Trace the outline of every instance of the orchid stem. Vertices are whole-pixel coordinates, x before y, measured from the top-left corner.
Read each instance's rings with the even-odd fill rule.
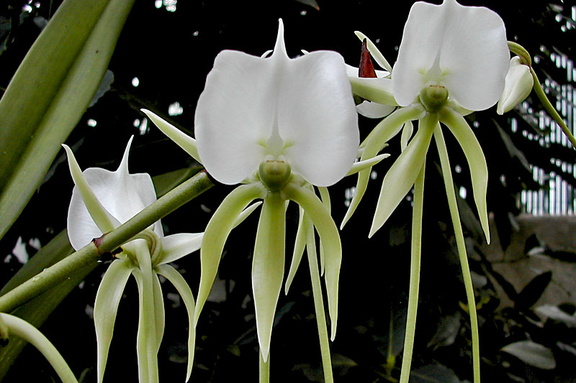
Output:
[[[309,236],[307,252],[312,288],[315,311],[318,329],[318,332],[325,383],[334,383],[328,331],[321,285],[320,276],[315,241],[314,232],[311,220],[307,217],[307,224],[309,225],[308,236]]]
[[[266,361],[265,362],[261,351],[258,352],[259,356],[259,383],[269,383],[270,381],[270,352],[268,355],[268,360]]]
[[[400,383],[408,383],[410,377],[410,373],[416,328],[420,280],[421,249],[422,227],[424,196],[425,161],[416,179],[414,187],[411,250],[411,259],[409,289],[405,336],[400,377]]]
[[[434,133],[435,140],[438,148],[441,165],[452,223],[454,231],[466,294],[468,310],[470,318],[472,344],[473,376],[475,383],[480,383],[480,360],[479,331],[474,289],[467,254],[466,246],[458,208],[451,168],[445,141],[440,127],[437,127]]]
[[[533,89],[542,103],[542,104],[545,109],[551,116],[554,120],[560,127],[565,135],[572,144],[575,149],[576,147],[576,139],[573,135],[563,119],[558,112],[554,107],[548,98],[533,68],[531,67],[531,73],[534,80],[534,85]]]
[[[110,253],[157,221],[198,196],[213,186],[212,182],[206,172],[202,171],[169,192],[147,207],[131,219],[112,231],[93,241],[89,244],[28,280],[0,297],[0,312],[10,312],[35,297],[66,280],[75,273],[92,265],[96,265],[103,255]]]

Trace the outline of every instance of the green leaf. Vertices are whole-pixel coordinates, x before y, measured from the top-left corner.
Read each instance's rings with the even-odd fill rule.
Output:
[[[555,358],[552,350],[542,345],[529,340],[526,340],[508,344],[500,350],[516,357],[526,364],[542,369],[549,370],[554,369],[556,366]]]
[[[4,235],[17,218],[40,183],[60,149],[61,145],[79,121],[98,89],[107,67],[118,37],[134,0],[67,0],[61,5],[51,21],[38,38],[19,67],[0,102],[0,217],[0,238]]]

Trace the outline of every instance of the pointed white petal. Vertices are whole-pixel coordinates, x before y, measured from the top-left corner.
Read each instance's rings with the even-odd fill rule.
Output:
[[[161,238],[161,246],[162,244],[161,252],[158,258],[158,264],[164,264],[172,262],[200,249],[202,243],[203,233],[178,233]]]
[[[351,89],[345,69],[343,58],[335,52],[314,52],[294,60],[284,67],[281,77],[280,90],[278,102],[278,129],[286,147],[285,154],[294,172],[300,174],[310,183],[319,186],[329,186],[344,177],[352,165],[356,156],[359,142],[359,133],[357,125],[357,115]]]

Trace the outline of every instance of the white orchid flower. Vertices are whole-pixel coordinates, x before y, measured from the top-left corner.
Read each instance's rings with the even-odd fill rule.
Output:
[[[511,110],[527,98],[534,86],[534,79],[530,67],[522,62],[520,56],[514,56],[510,61],[510,67],[507,75],[505,79],[505,84],[503,92],[497,106],[497,113],[501,115]]]
[[[195,340],[193,317],[195,310],[195,303],[192,291],[180,273],[169,263],[199,249],[202,243],[203,233],[183,233],[165,236],[159,221],[122,246],[121,253],[115,255],[116,259],[111,263],[102,280],[98,290],[94,307],[94,317],[97,340],[97,380],[102,383],[119,304],[128,279],[132,275],[137,282],[140,298],[137,343],[139,378],[141,382],[158,382],[158,370],[157,355],[164,331],[164,303],[158,275],[162,275],[175,286],[187,308],[189,321],[187,381],[192,370]],[[71,244],[77,250],[127,221],[157,199],[151,177],[146,173],[130,174],[128,170],[128,156],[132,138],[130,138],[118,170],[110,171],[100,168],[89,168],[82,172],[70,148],[64,145],[75,185],[68,213],[68,233]]]
[[[467,159],[471,176],[474,197],[481,225],[489,242],[488,211],[486,201],[488,174],[486,161],[479,143],[464,116],[472,111],[480,111],[494,106],[502,96],[510,57],[504,23],[498,15],[487,8],[462,6],[454,0],[445,0],[440,6],[417,1],[411,8],[404,30],[397,61],[392,70],[390,81],[394,98],[400,107],[376,126],[363,143],[362,160],[374,156],[406,125],[409,129],[403,129],[402,142],[407,143],[384,177],[369,236],[374,235],[384,224],[409,191],[413,190],[413,215],[411,255],[411,270],[406,331],[400,382],[407,383],[409,379],[417,312],[420,268],[422,221],[426,156],[433,136],[438,150],[459,257],[461,264],[471,323],[474,382],[480,382],[478,327],[473,286],[467,259],[466,246],[460,220],[449,158],[443,134],[442,125],[446,126],[460,145]],[[367,187],[369,176],[369,169],[359,173],[355,195],[343,222],[343,226],[354,212]],[[412,120],[418,122],[416,133],[412,136]]]
[[[476,202],[483,226],[487,234],[488,225],[485,201],[487,177],[485,158],[474,134],[463,116],[471,111],[480,111],[495,105],[501,97],[510,59],[504,23],[496,13],[486,8],[462,6],[454,0],[445,0],[440,6],[417,1],[412,7],[406,23],[398,57],[391,74],[391,81],[394,98],[401,107],[386,118],[374,129],[364,143],[363,159],[373,156],[409,121],[421,120],[418,131],[386,175],[370,235],[377,231],[412,187],[423,164],[433,133],[440,128],[439,123],[445,124],[455,136],[465,152],[471,171]],[[362,197],[368,178],[365,170],[359,174],[358,190],[344,220],[344,224],[350,218]]]
[[[285,258],[285,216],[287,201],[294,201],[305,211],[319,235],[324,255],[324,272],[333,339],[336,330],[339,274],[341,259],[341,245],[338,230],[327,208],[313,191],[313,186],[320,187],[324,200],[327,195],[325,187],[334,184],[350,172],[358,152],[359,136],[356,111],[344,61],[339,53],[328,51],[312,52],[291,60],[286,53],[281,19],[274,50],[261,57],[252,56],[242,52],[226,50],[217,56],[197,105],[195,121],[195,139],[182,137],[168,124],[150,112],[144,111],[164,132],[190,154],[196,153],[210,175],[220,182],[229,185],[243,183],[224,199],[207,226],[201,256],[201,278],[196,309],[196,318],[200,314],[216,276],[224,245],[238,215],[252,200],[263,199],[263,204],[255,242],[252,275],[258,337],[263,361],[267,362],[274,316],[284,276]],[[367,162],[356,166],[360,168],[373,164]]]

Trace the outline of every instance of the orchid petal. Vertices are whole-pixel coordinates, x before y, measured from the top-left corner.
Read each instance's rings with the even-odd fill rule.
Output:
[[[382,68],[389,72],[388,73],[392,71],[392,67],[385,58],[380,51],[372,41],[365,35],[362,32],[356,31],[355,34],[359,39],[361,41],[366,41],[366,45],[368,50],[374,59],[378,64]]]
[[[180,130],[157,115],[150,111],[145,109],[140,109],[165,135],[173,141],[185,151],[193,158],[197,161],[201,163],[195,139],[189,136]]]
[[[496,103],[501,96],[509,63],[509,54],[504,23],[496,13],[484,7],[469,7],[460,5],[454,0],[445,0],[442,5],[435,5],[417,1],[412,7],[405,25],[397,60],[392,73],[394,95],[400,106],[406,106],[415,101],[421,89],[430,82],[445,86],[449,91],[450,96],[465,108],[476,111],[487,109]]]
[[[88,168],[83,173],[86,183],[91,190],[95,199],[97,199],[110,216],[116,220],[112,222],[115,227],[131,218],[156,200],[155,190],[150,175],[145,173],[133,174],[128,173],[128,156],[131,140],[127,146],[119,168],[114,172],[99,168]],[[78,249],[89,243],[93,238],[101,236],[104,232],[98,229],[81,196],[74,192],[70,205],[68,216],[68,228],[70,240],[74,248]],[[154,230],[159,236],[163,236],[161,224],[157,222],[154,226]]]
[[[185,305],[188,316],[188,330],[189,332],[187,345],[188,347],[188,359],[187,366],[186,381],[189,380],[192,372],[195,350],[195,343],[196,335],[194,322],[195,302],[192,290],[182,275],[175,269],[171,266],[163,264],[165,265],[158,265],[156,269],[158,274],[164,276],[176,289],[180,295]]]
[[[103,382],[104,375],[110,344],[112,339],[115,322],[120,301],[127,282],[133,269],[132,264],[127,260],[115,260],[109,266],[100,283],[97,293],[94,305],[94,321],[96,333],[97,347],[97,382]]]
[[[178,233],[161,238],[161,251],[156,264],[160,265],[175,261],[183,257],[200,249],[203,237],[203,233]]]
[[[295,202],[304,209],[306,214],[312,221],[320,238],[320,242],[325,252],[325,282],[327,294],[328,308],[331,320],[331,339],[333,340],[336,334],[338,315],[338,290],[340,269],[342,258],[342,251],[340,238],[338,229],[325,205],[311,190],[291,184],[288,184],[284,191],[286,197]]]
[[[252,281],[258,339],[263,360],[267,363],[269,352],[272,329],[278,300],[284,275],[285,247],[285,203],[278,193],[270,193],[264,200],[257,231],[252,268]]]
[[[223,184],[237,184],[256,172],[265,155],[265,145],[272,132],[276,117],[277,83],[277,61],[274,57],[266,59],[235,51],[223,51],[216,57],[213,69],[208,75],[205,88],[198,101],[195,118],[195,133],[198,144],[198,152],[202,163],[214,178]]]
[[[225,243],[231,231],[234,227],[241,213],[251,201],[265,196],[266,192],[263,185],[259,184],[240,185],[228,195],[222,202],[210,220],[206,228],[200,255],[201,261],[201,271],[200,282],[195,313],[195,325],[197,322],[202,309],[207,299],[217,274],[218,268]]]
[[[421,121],[419,129],[410,143],[395,161],[386,174],[383,181],[372,224],[369,235],[370,238],[386,221],[413,186],[423,166],[435,127],[438,123],[436,117],[427,115]]]
[[[77,250],[85,245],[94,238],[98,237],[104,233],[112,230],[120,224],[102,205],[92,190],[80,168],[71,149],[66,145],[63,146],[67,154],[70,171],[75,185],[69,210],[68,219],[68,234],[73,248]],[[73,214],[83,207],[86,214]],[[88,242],[83,239],[77,240],[78,237],[89,237]],[[79,230],[86,231],[84,235],[77,234]]]
[[[404,125],[402,129],[401,140],[401,150],[403,151],[407,146],[412,136],[414,129],[414,127],[412,121],[407,121]]]
[[[329,186],[343,178],[353,164],[357,151],[359,140],[359,132],[357,126],[357,115],[349,82],[345,70],[345,65],[342,56],[335,52],[322,51],[312,53],[290,61],[284,66],[279,78],[278,111],[278,132],[284,142],[286,157],[293,171],[303,176],[309,183],[319,186]]]
[[[388,115],[395,110],[395,106],[387,105],[382,104],[365,100],[360,104],[356,106],[358,113],[365,117],[370,118],[382,118]]]
[[[481,147],[473,131],[464,118],[456,112],[447,109],[446,113],[442,114],[441,121],[448,127],[459,143],[463,151],[468,162],[472,183],[474,198],[480,222],[486,237],[487,244],[490,242],[490,237],[488,213],[487,203],[488,171],[486,160]]]
[[[9,333],[23,339],[31,344],[42,353],[61,379],[63,383],[76,383],[77,380],[70,368],[61,355],[51,342],[35,327],[21,318],[5,313],[0,313],[0,322],[8,328]]]

